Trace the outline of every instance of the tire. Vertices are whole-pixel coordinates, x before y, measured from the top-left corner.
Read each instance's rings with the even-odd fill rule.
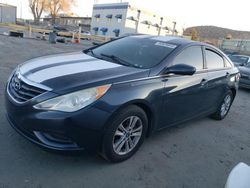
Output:
[[[219,120],[223,120],[227,115],[231,107],[232,103],[234,99],[234,98],[233,94],[231,90],[229,90],[224,96],[222,101],[219,106],[216,112],[210,116],[212,119]]]
[[[131,105],[119,111],[112,120],[110,126],[106,129],[103,141],[103,146],[101,155],[107,160],[111,162],[120,162],[128,159],[135,154],[143,142],[145,138],[148,126],[148,119],[146,113],[139,107],[135,105]]]

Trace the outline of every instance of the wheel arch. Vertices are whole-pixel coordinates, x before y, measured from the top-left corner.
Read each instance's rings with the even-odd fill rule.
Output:
[[[152,134],[155,129],[156,121],[155,113],[153,109],[150,104],[146,100],[140,99],[137,100],[133,100],[126,103],[125,103],[118,108],[113,112],[111,116],[107,122],[113,121],[112,120],[116,115],[117,114],[123,109],[129,106],[134,105],[140,108],[146,113],[148,120],[148,127],[146,136],[148,137]],[[109,126],[105,126],[105,130],[107,127]]]

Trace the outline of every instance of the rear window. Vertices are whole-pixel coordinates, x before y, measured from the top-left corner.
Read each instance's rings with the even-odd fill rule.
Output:
[[[206,54],[207,68],[210,69],[217,69],[224,68],[224,59],[218,54],[211,50],[207,49],[206,50]]]
[[[232,67],[232,65],[226,58],[225,61],[226,67]]]
[[[93,49],[93,54],[94,54],[98,57],[106,58],[101,55],[103,54],[115,56],[122,60],[127,62],[127,63],[131,64],[135,67],[146,69],[149,68],[156,66],[158,64],[170,54],[177,46],[164,41],[161,41],[153,39],[141,37],[136,36],[138,37],[132,36],[134,37],[127,37],[116,40]],[[110,61],[110,59],[106,60]]]

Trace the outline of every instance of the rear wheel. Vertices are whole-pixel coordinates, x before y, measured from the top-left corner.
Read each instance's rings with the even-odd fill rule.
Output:
[[[125,160],[131,157],[139,148],[144,141],[148,125],[147,117],[145,113],[142,109],[138,107],[133,105],[126,108],[120,111],[114,118],[111,124],[108,128],[104,137],[102,154],[104,158],[112,162],[120,162]]]
[[[233,101],[233,95],[232,91],[228,91],[224,97],[220,105],[215,113],[211,115],[212,118],[217,120],[221,120],[225,118],[229,111],[232,103]]]

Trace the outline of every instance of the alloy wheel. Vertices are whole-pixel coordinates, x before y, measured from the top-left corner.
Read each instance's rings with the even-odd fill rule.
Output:
[[[143,128],[142,121],[138,116],[130,116],[120,123],[120,124],[116,130],[113,139],[113,149],[117,155],[125,155],[127,154],[135,148],[139,141],[142,135]]]
[[[222,117],[224,117],[228,112],[229,111],[232,99],[231,95],[227,95],[224,99],[222,104],[221,107],[220,112]]]

